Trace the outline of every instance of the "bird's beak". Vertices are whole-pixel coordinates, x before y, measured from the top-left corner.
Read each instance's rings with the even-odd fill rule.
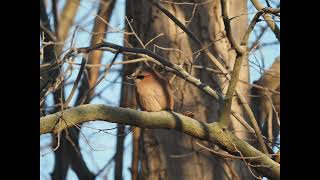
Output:
[[[136,73],[132,73],[131,75],[127,76],[126,75],[126,79],[131,80],[132,79],[136,79]]]

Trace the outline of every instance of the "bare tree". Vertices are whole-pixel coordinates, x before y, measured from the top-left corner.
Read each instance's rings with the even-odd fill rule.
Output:
[[[48,15],[44,1],[40,1],[41,18],[40,23],[42,42],[41,51],[43,56],[40,68],[40,103],[42,115],[40,122],[40,134],[50,133],[55,135],[53,147],[55,154],[54,170],[52,174],[52,179],[65,179],[70,165],[79,179],[93,179],[101,175],[114,160],[114,179],[123,179],[124,157],[129,155],[124,153],[124,141],[127,134],[133,132],[132,144],[133,148],[131,173],[132,179],[257,179],[264,177],[280,179],[280,151],[274,152],[273,148],[279,147],[280,117],[280,58],[276,59],[270,68],[265,67],[263,48],[280,43],[280,30],[275,19],[280,17],[280,8],[276,7],[268,2],[266,7],[258,1],[233,1],[221,0],[197,1],[127,0],[126,5],[125,29],[119,29],[110,25],[110,17],[115,8],[116,1],[101,0],[98,4],[98,11],[94,19],[92,32],[76,24],[74,19],[82,2],[74,1],[67,1],[61,13],[57,9],[57,2],[52,0],[52,17]],[[150,65],[169,79],[174,91],[174,112],[142,112],[137,110],[134,87],[126,78],[136,67]],[[79,147],[79,137],[82,123],[95,120],[117,123],[115,155],[97,173],[93,173],[87,166]],[[116,71],[113,65],[123,64],[120,75],[122,79],[120,107],[113,107],[106,105],[90,104],[94,97],[102,98],[97,88],[111,72]],[[120,32],[125,35],[123,47],[104,40],[108,31],[113,32]],[[91,40],[88,46],[74,46],[78,29],[90,33]],[[250,84],[249,67],[257,68],[262,75],[256,82]],[[274,42],[261,43],[264,33],[269,31],[274,34]],[[102,64],[103,51],[114,53],[109,64]],[[49,109],[47,97],[52,93],[54,97],[54,108]],[[73,71],[77,75],[70,84],[66,83]],[[182,115],[187,110],[194,114],[193,118]],[[66,86],[71,86],[71,91],[64,98]],[[115,62],[120,54],[125,58],[123,62]],[[248,12],[247,3],[252,5],[254,12]],[[82,57],[81,63],[75,63],[75,57]],[[71,40],[71,46],[66,46],[67,39]],[[261,54],[260,59],[255,56],[257,51]],[[253,54],[255,58],[255,62],[250,58]],[[106,130],[97,129],[99,133]],[[73,98],[76,104],[70,103]],[[87,11],[92,14],[92,8]],[[129,131],[125,125],[130,125]],[[257,37],[252,38],[255,32]]]

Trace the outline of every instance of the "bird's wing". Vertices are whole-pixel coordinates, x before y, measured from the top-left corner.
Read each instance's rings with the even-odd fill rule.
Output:
[[[153,89],[154,94],[154,98],[155,98],[162,108],[162,109],[169,110],[173,110],[173,93],[171,87],[170,88],[169,84],[165,84],[168,85],[163,87],[163,86],[156,88]]]
[[[149,84],[145,84],[145,86],[137,86],[137,97],[141,110],[146,111],[161,111],[163,108],[161,104],[161,99],[162,98],[158,98],[159,95],[161,97],[161,92],[157,90],[160,88],[158,88],[150,85],[150,82]]]

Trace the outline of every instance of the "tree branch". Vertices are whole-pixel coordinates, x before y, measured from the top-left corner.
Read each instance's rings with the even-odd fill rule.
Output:
[[[227,8],[227,0],[222,0],[221,2],[222,14],[225,26],[226,34],[229,40],[231,45],[236,51],[236,58],[231,78],[225,98],[224,102],[219,118],[219,122],[225,129],[228,125],[229,119],[232,111],[231,109],[234,92],[236,92],[236,85],[239,79],[239,75],[243,59],[246,57],[247,51],[246,47],[248,39],[257,21],[262,13],[258,12],[254,17],[249,26],[240,44],[245,46],[244,50],[235,40],[232,35],[231,30],[230,22],[228,17]],[[268,154],[268,150],[263,140],[261,132],[250,108],[245,103],[244,106],[247,112],[253,125],[259,144],[262,149],[264,153]],[[241,102],[245,102],[243,96],[237,93],[239,97]]]
[[[222,108],[220,114],[219,119],[219,123],[225,128],[227,128],[229,123],[229,118],[230,118],[232,102],[234,95],[235,89],[236,91],[236,86],[238,81],[241,68],[241,67],[243,60],[246,56],[242,55],[239,56],[237,55],[232,73],[232,77],[229,84]]]
[[[65,56],[64,59],[67,59],[75,53],[87,53],[94,50],[105,50],[112,51],[116,50],[122,52],[120,53],[126,52],[140,54],[146,55],[150,58],[161,63],[163,65],[171,68],[175,70],[176,71],[170,71],[172,72],[178,76],[184,79],[197,87],[205,92],[205,93],[219,101],[223,100],[223,96],[215,91],[210,87],[199,80],[192,76],[180,66],[172,63],[157,54],[156,54],[149,50],[140,48],[131,48],[117,45],[112,43],[106,42],[101,42],[103,43],[99,43],[92,46],[75,49],[71,49]],[[107,49],[103,48],[107,47]]]
[[[276,16],[281,16],[279,15],[280,11],[280,8],[276,8],[266,7],[261,10],[265,13],[270,13]]]
[[[246,49],[245,49],[238,44],[234,38],[231,29],[230,21],[229,19],[227,9],[227,0],[221,0],[221,5],[222,15],[225,27],[226,35],[228,39],[229,40],[231,45],[236,51],[237,55],[239,54],[240,55],[246,54]]]
[[[126,108],[116,107],[112,107],[104,105],[96,105],[88,104],[65,110],[62,117],[62,112],[57,113],[45,116],[40,119],[40,134],[51,133],[57,133],[68,127],[71,127],[76,124],[93,120],[101,120],[116,123],[124,124],[146,128],[159,129],[173,129],[192,136],[196,138],[212,142],[217,143],[220,148],[234,155],[238,155],[237,150],[241,151],[244,157],[258,157],[250,160],[250,164],[260,165],[264,165],[255,167],[256,170],[265,176],[272,179],[280,179],[280,165],[244,141],[238,138],[230,132],[220,127],[218,123],[208,124],[174,112],[163,111],[157,112],[144,112]],[[55,127],[60,118],[67,123],[62,123],[59,127]]]
[[[230,82],[227,91],[222,108],[220,112],[219,121],[222,127],[227,128],[229,123],[229,118],[230,118],[232,102],[237,83],[238,81],[241,68],[242,62],[246,55],[247,54],[246,47],[244,48],[239,45],[234,38],[232,34],[230,22],[228,15],[227,8],[227,1],[225,0],[221,0],[221,3],[222,15],[225,27],[226,35],[232,47],[235,49],[236,53],[236,57],[234,65]]]
[[[280,43],[280,30],[279,28],[270,16],[269,14],[264,14],[262,15],[266,22],[270,28],[274,33],[276,37],[279,41]],[[270,10],[268,9],[263,7],[263,5],[257,0],[251,0],[252,4],[254,5],[257,10],[267,12]],[[279,11],[280,13],[280,8]]]
[[[177,65],[172,63],[160,56],[146,49],[138,48],[132,48],[121,46],[107,42],[103,42],[92,46],[75,49],[72,49],[65,55],[64,60],[71,56],[75,53],[87,53],[93,50],[107,50],[112,52],[117,51],[133,53],[146,55],[147,57],[159,62],[163,65],[171,68],[176,71],[170,71],[173,73],[184,79],[194,85],[207,94],[221,102],[225,99],[223,96],[215,91],[207,85],[203,83],[198,79],[197,79],[192,76],[181,67]],[[253,113],[250,108],[242,94],[238,93],[235,88],[235,91],[244,107],[244,108],[248,115],[259,140],[260,145],[263,147],[262,143],[263,143],[262,135],[255,118]],[[232,79],[228,73],[227,79]]]
[[[264,13],[260,11],[261,12],[256,13],[251,22],[241,42],[241,45],[245,45],[246,46],[248,42],[248,40],[252,31],[254,28],[259,19],[259,17]]]

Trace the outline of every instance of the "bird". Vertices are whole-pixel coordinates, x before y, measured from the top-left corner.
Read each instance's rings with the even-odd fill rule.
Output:
[[[168,79],[156,71],[149,67],[139,67],[135,72],[128,77],[128,79],[133,79],[136,87],[136,96],[137,102],[141,110],[151,112],[156,112],[164,110],[169,111],[174,111],[174,95],[171,84]],[[193,112],[187,111],[181,113],[189,117],[194,118]]]
[[[159,73],[150,67],[139,67],[134,73],[129,76],[129,79],[133,79],[135,84],[136,90],[136,96],[137,102],[141,110],[151,112],[156,112],[164,110],[169,111],[173,111],[174,105],[174,97],[171,85],[168,80],[168,79],[163,76]]]

